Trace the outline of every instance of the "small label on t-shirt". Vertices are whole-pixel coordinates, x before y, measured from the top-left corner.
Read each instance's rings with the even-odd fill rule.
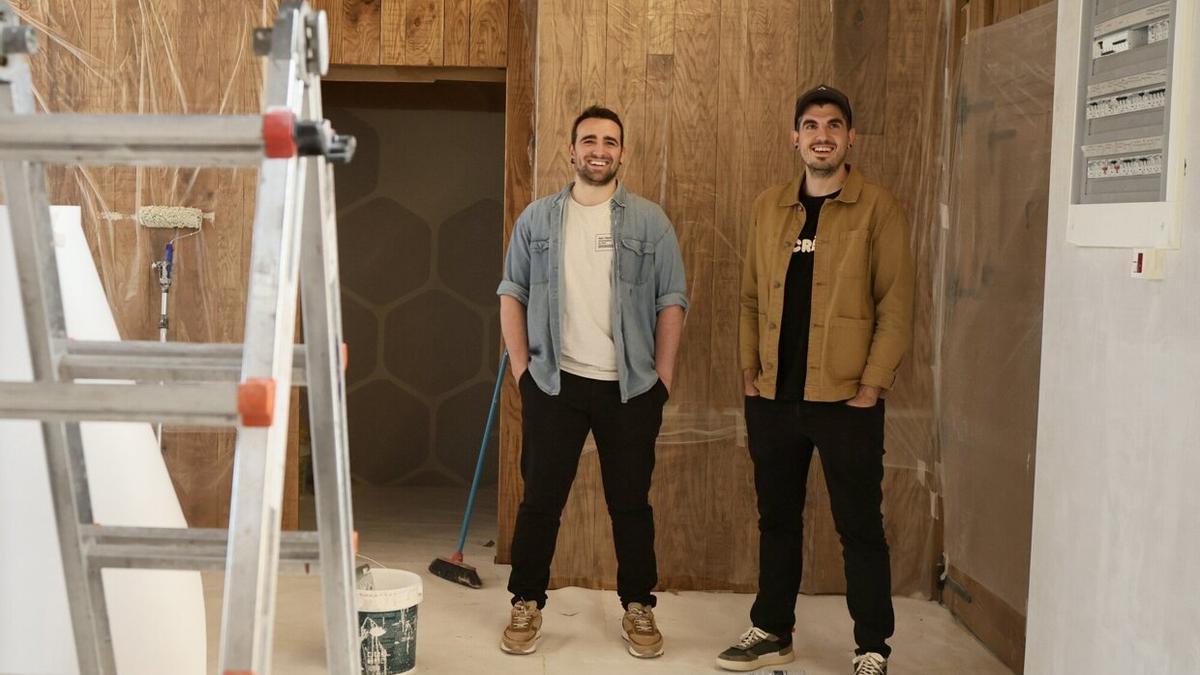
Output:
[[[614,241],[612,233],[596,234],[595,236],[594,245],[594,252],[614,251]]]

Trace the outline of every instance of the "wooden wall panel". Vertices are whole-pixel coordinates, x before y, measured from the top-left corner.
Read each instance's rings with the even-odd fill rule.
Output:
[[[535,85],[536,115],[535,119],[536,157],[534,168],[534,198],[541,197],[560,189],[572,176],[568,150],[571,124],[584,105],[582,67],[584,61],[581,19],[587,0],[562,0],[558,2],[539,3],[537,30],[537,36],[555,35],[559,38],[540,43],[535,50],[537,60]],[[544,82],[553,82],[554,86],[544,86]]]
[[[666,201],[667,178],[666,161],[671,136],[670,107],[674,83],[674,56],[670,54],[648,54],[646,60],[646,73],[644,127],[636,138],[643,139],[633,150],[634,155],[643,161],[636,167],[631,167],[633,176],[640,177],[641,194],[661,204]]]
[[[329,19],[331,40],[331,63],[342,65],[393,65],[467,67],[506,67],[509,27],[509,0],[312,0],[314,7],[326,10]]]
[[[622,175],[628,186],[639,194],[646,194],[642,179],[650,159],[643,154],[646,150],[644,143],[646,106],[647,32],[647,0],[613,0],[607,9],[606,37],[604,70],[615,76],[607,78],[601,98],[620,113],[625,127],[625,144]]]
[[[470,0],[445,0],[444,11],[443,58],[443,66],[469,66],[469,62],[471,22]]]
[[[536,96],[535,79],[535,40],[538,22],[537,0],[511,0],[507,32],[514,39],[506,74],[504,228],[504,247],[508,245],[514,225],[521,212],[534,196],[534,162],[536,144],[534,110]],[[503,385],[499,424],[498,510],[501,522],[510,522],[520,503],[522,488],[518,462],[521,445],[521,412],[520,395],[512,377],[505,377]],[[496,561],[508,561],[512,536],[499,536],[497,540]]]
[[[251,30],[274,21],[275,0],[227,9],[214,4],[169,0],[147,3],[136,0],[20,0],[13,8],[40,31],[40,49],[31,60],[38,103],[51,112],[138,113],[254,113],[260,111],[261,67],[251,48]],[[239,170],[88,167],[55,167],[49,173],[52,202],[81,205],[84,230],[121,336],[126,339],[158,339],[159,290],[149,270],[175,232],[138,227],[133,218],[140,205],[192,206],[207,214],[202,231],[176,241],[174,285],[170,297],[170,341],[232,342],[241,340],[256,173],[252,168]],[[164,429],[164,458],[188,522],[194,526],[222,527],[227,522],[234,433],[177,427]],[[294,524],[297,505],[295,485],[287,487],[283,520]],[[296,434],[289,441],[288,480],[295,482]]]
[[[403,32],[404,54],[401,64],[418,66],[431,65],[441,65],[443,61],[443,0],[404,0],[404,11]]]
[[[647,53],[653,55],[673,54],[674,44],[674,30],[675,0],[648,0],[647,17],[648,44]]]
[[[666,194],[662,204],[675,226],[688,279],[689,309],[684,331],[689,337],[681,342],[676,369],[673,398],[678,404],[706,405],[710,398],[711,333],[716,307],[712,304],[713,264],[717,161],[711,143],[701,139],[711,139],[718,133],[717,88],[712,85],[712,78],[719,72],[721,7],[717,0],[676,0],[674,63],[675,86],[670,105],[671,142],[666,149]]]
[[[995,0],[993,8],[993,23],[1005,20],[1023,12],[1022,4],[1022,0]]]
[[[506,65],[510,41],[507,28],[510,24],[506,19],[506,15],[509,11],[509,3],[516,3],[520,0],[472,0],[470,19],[470,44],[469,53],[470,65],[476,67],[502,67]],[[524,45],[517,41],[515,33],[512,42],[514,49],[523,49]],[[514,7],[513,12],[521,11]]]
[[[382,3],[391,4],[401,0],[340,0],[342,12],[338,24],[340,35],[331,35],[331,43],[335,37],[340,49],[333,51],[334,63],[379,64],[381,59]]]
[[[606,76],[609,71],[606,60],[607,48],[607,20],[608,0],[581,0],[582,8],[580,29],[582,66],[581,77],[581,106],[585,107],[604,100],[606,91]],[[614,71],[614,78],[622,77],[621,71]]]
[[[849,0],[834,3],[833,24],[833,48],[837,86],[849,96],[854,109],[854,125],[860,134],[875,134],[883,132],[885,103],[889,95],[887,79],[887,65],[889,60],[888,29],[891,2],[881,2],[877,0]]]
[[[391,65],[398,65],[405,62],[405,19],[406,3],[402,0],[383,0],[381,11],[380,59],[379,63]],[[346,54],[342,53],[340,58],[335,58],[330,62],[338,64],[358,64],[358,61],[350,60]],[[331,41],[339,42],[349,39],[346,34],[339,39]]]

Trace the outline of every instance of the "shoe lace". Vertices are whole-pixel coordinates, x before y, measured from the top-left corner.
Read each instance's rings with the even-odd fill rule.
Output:
[[[653,616],[650,610],[642,607],[631,607],[628,611],[635,632],[642,634],[653,634],[654,630],[654,623]]]
[[[524,630],[530,627],[533,616],[533,610],[524,603],[520,603],[513,606],[511,617],[510,626],[515,630]]]
[[[767,639],[769,635],[764,631],[756,627],[751,627],[740,639],[734,648],[746,650],[752,647]]]
[[[854,659],[855,675],[884,675],[885,671],[883,670],[886,660],[881,656],[873,652],[869,652]]]

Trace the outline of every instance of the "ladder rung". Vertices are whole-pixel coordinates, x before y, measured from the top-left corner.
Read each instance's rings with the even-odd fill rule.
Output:
[[[143,384],[112,384],[37,382],[0,382],[0,418],[35,419],[49,421],[138,421],[201,426],[234,426],[238,424],[237,383]]]
[[[63,380],[80,379],[121,379],[150,382],[235,382],[240,379],[243,348],[241,344],[168,343],[148,341],[83,341],[69,340],[65,342],[66,350],[59,363],[60,376]],[[293,384],[301,386],[305,385],[305,350],[303,345],[296,345],[293,354]]]
[[[0,115],[0,158],[57,163],[114,165],[189,166],[256,166],[264,160],[263,117],[259,115],[107,115],[67,113],[50,113],[33,115]]]
[[[95,525],[81,526],[81,537],[86,558],[90,564],[103,568],[161,569],[194,570],[220,570],[226,567],[228,529],[202,528],[115,527]],[[314,531],[281,532],[280,545],[280,571],[288,573],[308,574],[314,572],[319,562],[319,548],[318,533]]]

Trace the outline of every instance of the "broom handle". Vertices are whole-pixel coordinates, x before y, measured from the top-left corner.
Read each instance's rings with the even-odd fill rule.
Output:
[[[501,390],[509,359],[507,349],[503,353],[494,388],[489,411],[478,453],[477,463],[464,515],[456,551],[460,553],[463,551],[475,499],[484,465],[486,451],[497,408]]]

